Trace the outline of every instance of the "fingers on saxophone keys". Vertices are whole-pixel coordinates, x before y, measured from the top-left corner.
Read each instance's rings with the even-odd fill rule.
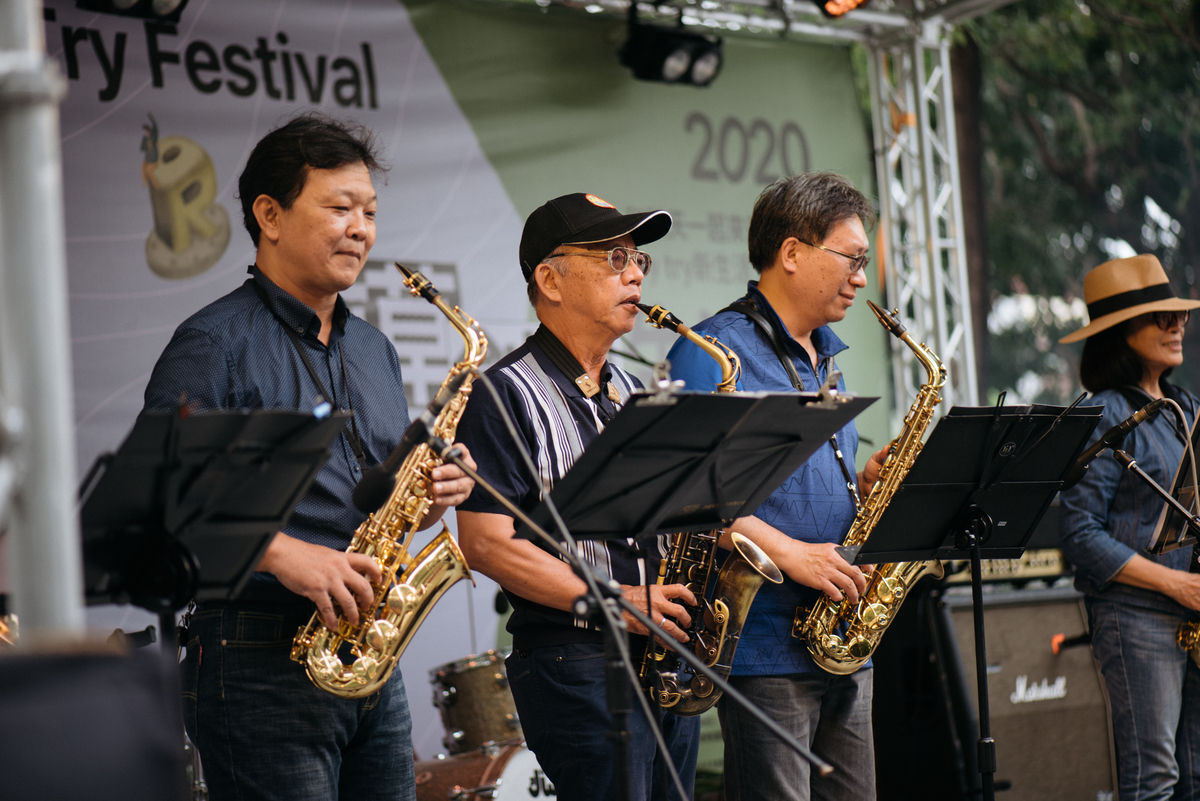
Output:
[[[687,643],[690,639],[686,631],[678,624],[667,617],[663,616],[659,622],[659,627],[667,634],[680,643]]]

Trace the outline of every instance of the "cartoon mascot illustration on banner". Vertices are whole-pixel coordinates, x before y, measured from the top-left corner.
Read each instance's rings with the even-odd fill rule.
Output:
[[[231,234],[230,217],[225,208],[215,202],[218,187],[214,166],[207,152],[190,138],[176,135],[159,138],[157,121],[148,113],[149,122],[142,125],[141,150],[144,154],[141,170],[142,182],[149,187],[154,226],[147,238],[145,248],[147,262],[152,271],[161,277],[171,279],[189,278],[203,273],[219,260],[227,248]]]

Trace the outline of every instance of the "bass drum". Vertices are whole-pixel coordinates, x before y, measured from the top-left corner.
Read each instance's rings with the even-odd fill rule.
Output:
[[[415,764],[417,801],[477,801],[484,799],[507,801],[556,797],[555,787],[544,775],[533,753],[526,748],[523,739],[504,746],[488,746],[474,751],[436,759],[420,761]]]

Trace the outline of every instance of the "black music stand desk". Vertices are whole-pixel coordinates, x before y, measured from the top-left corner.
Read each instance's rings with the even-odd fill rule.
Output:
[[[877,399],[843,395],[824,401],[816,393],[746,393],[724,394],[680,392],[666,396],[638,393],[631,399],[553,489],[550,495],[575,539],[614,539],[689,531],[707,531],[725,527],[736,518],[752,514],[765,499],[835,433]],[[554,534],[555,526],[544,502],[529,515],[538,525]],[[529,539],[533,532],[519,525],[516,536]]]
[[[174,648],[167,633],[174,631],[174,612],[191,600],[221,600],[234,598],[246,583],[274,534],[281,530],[327,458],[329,445],[345,425],[349,415],[338,413],[321,417],[297,411],[238,410],[191,413],[180,411],[142,413],[117,453],[99,457],[81,488],[81,518],[87,599],[89,603],[132,603],[159,614],[165,648]]]
[[[863,546],[843,550],[849,561],[859,564],[969,558],[971,562],[980,732],[978,759],[985,801],[994,799],[995,748],[990,733],[981,574],[981,558],[1017,559],[1100,419],[1103,406],[1061,407],[1035,405],[1003,407],[954,407],[939,422]]]

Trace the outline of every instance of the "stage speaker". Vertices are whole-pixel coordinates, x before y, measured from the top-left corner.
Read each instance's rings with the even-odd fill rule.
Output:
[[[984,596],[984,625],[991,732],[996,745],[996,785],[1009,798],[1022,801],[1113,801],[1115,782],[1115,764],[1106,694],[1089,645],[1068,648],[1055,655],[1050,644],[1056,633],[1071,638],[1087,631],[1086,613],[1081,595],[1069,589],[999,591]],[[978,706],[973,611],[970,595],[945,594],[928,605],[948,703],[968,774],[966,784],[973,790],[980,785],[975,747],[978,737]]]

